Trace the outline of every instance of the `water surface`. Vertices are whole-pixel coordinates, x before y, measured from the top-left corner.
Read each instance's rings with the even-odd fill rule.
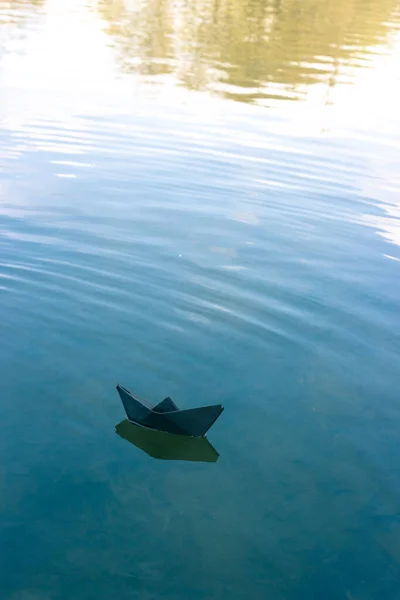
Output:
[[[400,599],[399,440],[400,431],[399,220],[399,5],[394,1],[165,1],[1,1],[0,6],[0,392],[2,415],[0,430],[0,587],[3,600],[182,599],[355,600]],[[169,394],[182,408],[221,401],[226,410],[209,434],[208,462],[176,460],[176,450],[160,460],[151,455],[147,439],[135,447],[114,430],[125,417],[114,387],[117,382],[156,402]]]

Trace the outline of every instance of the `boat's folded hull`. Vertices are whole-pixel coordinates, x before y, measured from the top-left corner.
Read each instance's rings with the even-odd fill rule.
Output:
[[[158,405],[153,408],[147,405],[142,401],[137,399],[126,389],[118,385],[117,389],[129,420],[133,423],[152,429],[180,435],[193,436],[200,437],[205,435],[208,430],[220,415],[224,408],[220,405],[214,405],[184,410],[179,410],[170,398],[167,398]]]

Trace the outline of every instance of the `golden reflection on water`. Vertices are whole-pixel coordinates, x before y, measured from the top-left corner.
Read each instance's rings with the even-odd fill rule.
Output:
[[[43,7],[45,3],[45,0],[0,0],[0,28],[4,25],[23,25],[29,14],[24,10],[28,8],[31,9],[33,8],[38,9]],[[0,33],[1,35],[1,28]]]
[[[151,79],[172,75],[182,85],[190,89],[202,90],[209,89],[230,98],[247,102],[265,103],[266,99],[301,99],[307,92],[307,84],[324,83],[328,91],[337,83],[352,77],[347,68],[367,66],[374,47],[387,43],[393,20],[398,20],[398,0],[180,0],[100,0],[98,7],[107,24],[106,28],[117,47],[121,63],[126,71],[139,73]]]

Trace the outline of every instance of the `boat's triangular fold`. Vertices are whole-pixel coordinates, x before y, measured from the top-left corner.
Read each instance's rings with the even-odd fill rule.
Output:
[[[170,397],[167,397],[154,407],[153,409],[155,412],[164,413],[179,410],[177,406]]]
[[[129,391],[122,387],[118,384],[117,389],[125,410],[126,414],[131,421],[140,422],[146,419],[151,413],[151,409],[147,407],[141,402],[135,399]]]

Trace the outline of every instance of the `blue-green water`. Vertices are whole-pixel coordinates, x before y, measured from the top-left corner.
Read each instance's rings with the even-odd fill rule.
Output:
[[[205,600],[400,600],[400,421],[399,378],[400,367],[399,82],[398,7],[395,2],[279,2],[171,3],[94,1],[0,2],[0,537],[0,596],[2,600],[182,599]],[[114,386],[118,382],[155,402],[168,395],[183,407],[222,402],[226,410],[208,435],[220,456],[216,463],[157,460],[117,435],[114,427],[125,417]]]

